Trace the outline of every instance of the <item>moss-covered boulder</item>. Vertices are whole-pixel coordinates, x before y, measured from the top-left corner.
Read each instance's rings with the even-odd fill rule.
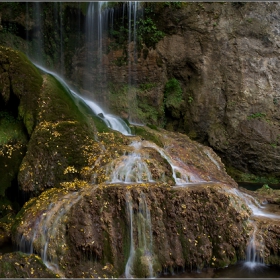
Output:
[[[0,278],[59,278],[59,276],[51,271],[45,266],[40,257],[33,254],[29,255],[19,252],[9,253],[0,256]]]
[[[38,70],[26,57],[23,53],[1,46],[0,49],[0,84],[2,104],[4,105],[12,110],[18,109],[18,115],[23,121],[27,130],[29,135],[32,133],[35,125],[37,112],[37,101],[39,96],[42,83],[42,78]]]
[[[20,189],[27,193],[31,192],[35,195],[48,188],[59,186],[60,182],[70,180],[81,177],[80,173],[82,168],[88,164],[87,158],[86,147],[94,147],[94,125],[89,118],[81,112],[77,104],[68,90],[64,87],[51,75],[44,75],[44,80],[37,103],[38,110],[37,123],[29,141],[26,155],[22,161],[18,177]]]
[[[16,181],[18,170],[21,162],[25,154],[28,137],[30,136],[35,125],[37,112],[37,101],[40,91],[42,79],[38,71],[28,60],[22,53],[0,46],[0,132],[0,196],[4,198],[6,189],[10,187],[13,181]]]

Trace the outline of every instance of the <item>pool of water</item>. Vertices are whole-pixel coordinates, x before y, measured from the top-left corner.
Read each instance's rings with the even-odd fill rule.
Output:
[[[190,271],[180,272],[172,274],[164,274],[159,277],[161,278],[280,278],[280,266],[271,266],[260,264],[252,266],[248,265],[248,263],[244,261],[240,261],[233,265],[224,268],[216,269],[208,268],[198,272],[196,271]]]

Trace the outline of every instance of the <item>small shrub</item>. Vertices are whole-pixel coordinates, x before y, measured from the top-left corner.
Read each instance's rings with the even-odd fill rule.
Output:
[[[178,108],[180,105],[182,101],[182,89],[178,80],[174,78],[172,78],[166,83],[164,91],[164,103],[166,107],[170,109],[173,108]]]

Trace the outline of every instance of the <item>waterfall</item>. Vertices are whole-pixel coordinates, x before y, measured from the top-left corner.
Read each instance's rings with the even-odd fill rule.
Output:
[[[109,114],[105,113],[102,109],[102,108],[92,101],[81,96],[69,87],[65,81],[59,76],[55,73],[35,63],[34,64],[35,66],[41,70],[55,77],[64,87],[69,93],[71,93],[74,98],[80,101],[81,101],[89,107],[94,114],[101,118],[105,122],[108,127],[112,129],[120,132],[125,135],[131,135],[131,133],[130,129],[126,123],[120,118],[116,116]]]
[[[259,240],[258,240],[256,235],[257,233],[257,227],[254,223],[253,228],[253,232],[250,239],[249,243],[246,250],[246,260],[244,265],[249,268],[252,269],[253,269],[258,266],[263,266],[264,264],[263,258],[262,258],[261,254],[262,254],[264,250],[264,246],[263,241],[261,236],[259,236]]]
[[[38,253],[47,267],[56,273],[60,274],[60,276],[65,278],[59,267],[60,256],[67,250],[65,243],[63,242],[66,230],[66,225],[67,215],[72,206],[79,201],[83,197],[77,192],[73,192],[65,195],[55,203],[51,203],[41,212],[40,216],[36,219],[34,224],[27,236],[23,234],[18,240],[20,250],[26,253]]]
[[[44,60],[44,41],[43,34],[42,15],[42,10],[41,3],[39,2],[34,2],[33,5],[33,17],[35,20],[35,35],[36,41],[34,41],[34,45],[32,47],[32,52],[33,56],[31,57],[37,62],[41,62],[41,64]]]
[[[149,278],[153,277],[154,276],[152,259],[153,261],[153,250],[152,235],[152,231],[151,216],[150,211],[147,205],[145,194],[142,192],[140,193],[139,204],[139,209],[137,217],[138,219],[137,223],[138,229],[139,248],[143,248],[143,255],[145,262],[148,267],[149,274]]]
[[[122,156],[113,160],[106,168],[106,175],[108,178],[107,183],[116,183],[120,182],[125,183],[135,183],[154,182],[156,181],[153,177],[152,173],[147,162],[149,162],[149,155],[145,149],[146,148],[151,148],[155,150],[165,159],[166,159],[172,170],[172,175],[175,182],[176,186],[184,186],[189,184],[198,183],[205,183],[206,181],[200,178],[198,174],[185,163],[178,159],[173,159],[171,155],[165,150],[159,147],[155,144],[146,140],[141,142],[134,142],[127,147],[133,147],[132,152],[127,152]],[[166,176],[163,174],[157,181],[164,181]]]
[[[245,201],[247,205],[250,209],[251,210],[253,215],[256,216],[260,216],[272,219],[280,219],[280,216],[278,215],[273,214],[265,212],[264,209],[265,211],[266,206],[261,205],[257,199],[250,195],[242,192],[237,189],[233,188],[232,188],[227,191],[231,193],[232,193],[241,198]]]
[[[195,183],[199,183],[206,182],[206,181],[202,179],[192,170],[190,168],[187,164],[183,163],[180,159],[173,159],[171,155],[167,154],[169,153],[163,149],[159,147],[155,144],[151,142],[147,141],[143,141],[143,147],[147,147],[152,148],[159,152],[163,158],[167,160],[172,169],[172,172],[173,178],[177,186],[188,185],[186,184]]]
[[[138,211],[135,215],[133,212],[133,200],[129,191],[126,195],[127,214],[129,219],[130,227],[129,225],[130,233],[130,252],[128,260],[126,264],[125,271],[125,278],[133,278],[134,274],[135,274],[134,270],[137,269],[134,265],[140,266],[144,272],[146,277],[150,278],[154,277],[153,264],[154,259],[153,250],[152,233],[152,229],[151,216],[150,211],[147,205],[146,198],[145,194],[141,190],[139,198],[139,204]],[[137,237],[138,245],[133,244],[136,243],[136,239],[134,239],[134,227],[138,228],[137,229]]]
[[[140,152],[141,142],[134,142],[129,146],[133,148],[133,152],[124,155],[117,159],[113,160],[111,164],[107,168],[106,173],[109,178],[109,182],[112,183],[122,182],[125,183],[135,183],[150,182],[154,182],[152,175],[149,169],[148,165],[145,161],[146,158],[143,157]]]
[[[139,2],[135,1],[132,1],[127,3],[128,23],[128,43],[127,47],[128,67],[128,88],[127,97],[129,105],[128,111],[130,123],[141,124],[138,118],[137,111],[134,109],[137,108],[137,100],[136,91],[132,88],[136,83],[137,79],[136,75],[137,71],[137,20],[138,6]]]
[[[101,1],[99,2],[93,2],[89,3],[86,17],[85,30],[86,30],[85,37],[85,43],[87,50],[87,54],[85,63],[86,65],[86,73],[84,81],[83,81],[85,89],[95,95],[95,98],[99,98],[101,102],[106,101],[107,82],[107,76],[106,69],[104,61],[104,55],[107,50],[107,41],[105,37],[109,35],[108,31],[110,26],[113,27],[113,21],[114,9],[108,7],[108,2]]]
[[[134,246],[133,227],[133,221],[132,198],[130,192],[127,192],[126,195],[126,204],[127,212],[129,220],[130,239],[130,251],[128,260],[125,267],[125,277],[128,278],[133,278],[132,273],[132,267],[134,259],[135,251]]]
[[[205,150],[205,153],[209,158],[216,166],[218,169],[219,170],[221,170],[220,164],[217,162],[211,154],[209,150]]]
[[[59,2],[59,19],[60,41],[60,72],[62,76],[64,72],[64,49],[63,30],[63,23],[62,19],[63,17],[62,4],[63,3]]]

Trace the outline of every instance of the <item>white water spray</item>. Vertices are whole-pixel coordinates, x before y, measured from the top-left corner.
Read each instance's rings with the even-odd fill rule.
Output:
[[[105,113],[102,108],[92,101],[88,99],[82,97],[77,93],[69,87],[69,86],[60,76],[44,67],[34,63],[35,66],[41,70],[55,77],[65,88],[68,91],[78,100],[81,101],[89,107],[93,113],[103,119],[107,126],[112,129],[120,132],[125,135],[131,135],[131,133],[130,129],[126,123],[120,118],[116,116],[109,114]]]

